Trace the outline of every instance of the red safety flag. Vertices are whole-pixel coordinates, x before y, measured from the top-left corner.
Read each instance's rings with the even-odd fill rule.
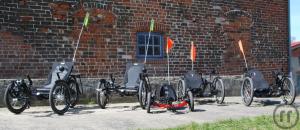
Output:
[[[193,42],[191,42],[191,49],[190,54],[190,58],[194,63],[196,59],[196,48]]]
[[[174,41],[168,37],[167,38],[167,44],[166,49],[166,53],[169,53],[174,43]]]
[[[241,51],[243,55],[245,55],[243,47],[242,42],[240,39],[238,43],[239,45],[240,51]]]

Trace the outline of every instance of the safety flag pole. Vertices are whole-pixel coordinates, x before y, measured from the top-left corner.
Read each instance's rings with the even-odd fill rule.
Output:
[[[174,43],[173,40],[168,37],[167,38],[167,42],[166,51],[167,55],[168,69],[168,82],[170,86],[170,73],[169,60],[169,53]]]
[[[192,40],[191,45],[190,58],[192,61],[192,72],[194,69],[194,64],[196,57],[196,46],[195,48],[194,43]]]
[[[73,57],[73,62],[75,62],[75,58],[76,54],[79,44],[80,40],[84,27],[84,26],[87,27],[89,19],[89,13],[87,12],[85,16],[84,22],[81,28],[81,29],[78,40],[77,39],[77,43]]]
[[[150,25],[150,29],[147,43],[146,47],[145,56],[144,63],[146,63],[146,61],[148,50],[150,39],[151,33],[154,29],[154,19],[151,19]]]
[[[238,43],[239,45],[240,51],[242,52],[245,64],[247,71],[248,69],[247,60],[246,59],[243,47],[242,42],[240,39]]]

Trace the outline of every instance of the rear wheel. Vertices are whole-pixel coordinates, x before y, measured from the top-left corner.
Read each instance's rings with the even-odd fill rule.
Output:
[[[105,109],[105,107],[108,102],[108,98],[107,89],[105,87],[105,83],[101,82],[99,82],[96,93],[97,98],[97,102],[101,109]]]
[[[247,77],[244,81],[242,85],[241,93],[242,97],[242,99],[244,103],[246,106],[250,106],[253,100],[254,90],[253,86],[253,82],[251,78]]]
[[[68,88],[68,84],[66,82],[62,81],[57,81],[53,87],[52,87],[50,91],[49,98],[50,105],[53,111],[58,114],[61,115],[63,115],[69,109],[70,105],[70,96]]]
[[[147,91],[148,93],[147,88],[147,82],[142,80],[140,83],[139,87],[138,98],[140,105],[142,109],[145,109],[147,100]]]
[[[72,108],[76,106],[79,100],[79,89],[78,91],[79,86],[77,82],[76,81],[72,79],[68,84],[69,84],[69,89],[70,87],[69,91],[70,95],[70,107]]]
[[[151,107],[152,103],[151,98],[151,92],[148,92],[147,95],[147,101],[146,105],[147,113],[151,113]]]
[[[194,102],[193,93],[190,91],[188,91],[188,98],[189,102],[188,103],[190,111],[192,111],[193,113],[194,109]]]
[[[282,85],[284,94],[283,94],[281,98],[282,98],[283,102],[287,105],[292,105],[294,102],[296,94],[296,90],[292,80],[293,79],[285,77],[283,80],[283,84]]]
[[[11,111],[13,113],[18,114],[22,113],[26,108],[28,105],[28,101],[29,99],[27,95],[25,90],[21,86],[17,86],[15,83],[11,83],[6,89],[4,96],[4,102],[10,112]]]
[[[217,78],[214,84],[214,86],[217,92],[215,96],[216,97],[216,101],[218,104],[222,104],[224,100],[225,96],[225,89],[222,79],[218,78]]]
[[[180,80],[177,85],[177,94],[178,98],[183,98],[186,92],[185,91],[185,81],[184,80]]]

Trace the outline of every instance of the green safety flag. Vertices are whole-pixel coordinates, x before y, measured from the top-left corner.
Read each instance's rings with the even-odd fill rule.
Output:
[[[84,22],[84,26],[87,27],[89,19],[89,13],[87,12],[85,16]]]
[[[154,19],[152,19],[150,25],[150,31],[151,33],[154,29]]]

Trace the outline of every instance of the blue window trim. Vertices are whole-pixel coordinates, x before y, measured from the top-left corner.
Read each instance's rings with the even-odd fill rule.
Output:
[[[147,59],[153,60],[158,59],[162,59],[164,56],[164,40],[162,34],[157,32],[151,32],[151,36],[156,35],[156,36],[160,36],[160,41],[161,41],[160,45],[156,45],[156,46],[160,46],[160,55],[154,56],[152,54],[152,56],[147,55]],[[139,59],[144,59],[145,57],[145,55],[139,55],[139,51],[138,47],[139,49],[138,37],[141,35],[146,36],[145,42],[148,42],[147,41],[149,37],[149,32],[138,32],[136,35],[136,58]],[[144,43],[146,44],[148,43]]]

